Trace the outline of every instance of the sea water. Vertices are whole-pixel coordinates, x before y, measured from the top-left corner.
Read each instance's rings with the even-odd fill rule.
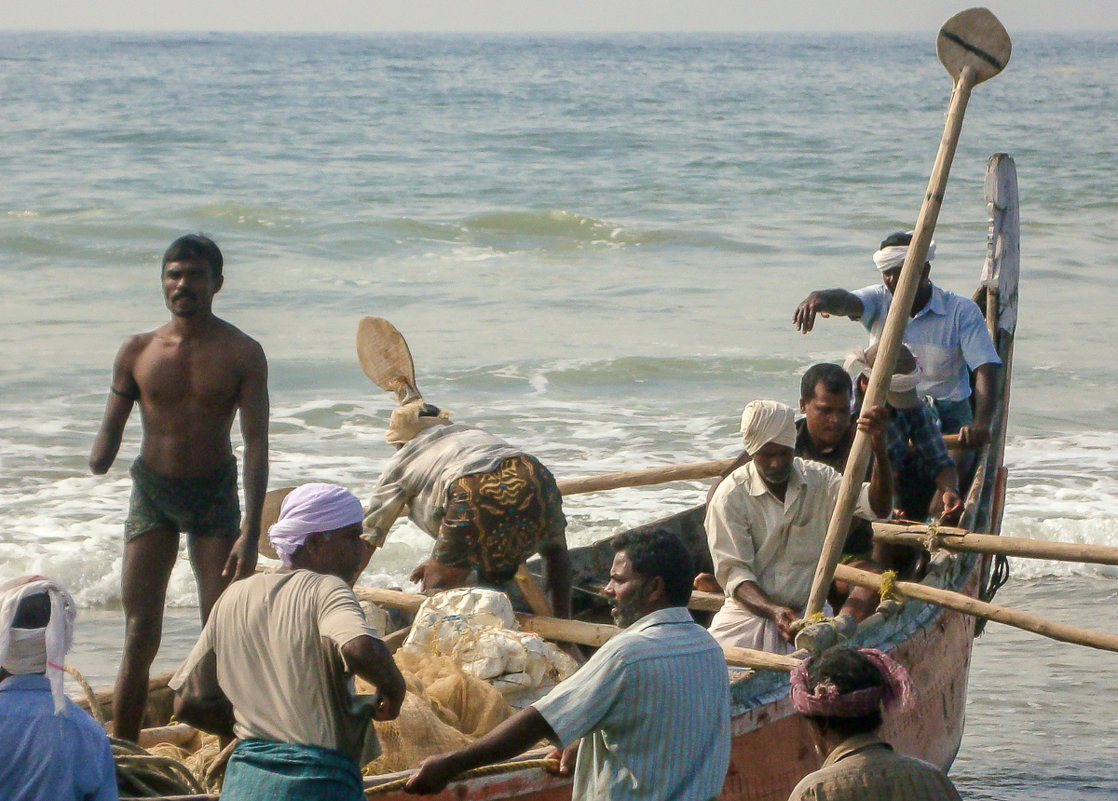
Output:
[[[791,327],[794,306],[813,288],[868,286],[878,277],[868,257],[884,234],[913,226],[940,137],[951,82],[934,55],[934,35],[342,36],[2,33],[0,42],[0,505],[0,579],[36,571],[67,583],[83,607],[72,661],[99,685],[111,681],[120,652],[119,576],[129,463],[139,449],[138,412],[129,423],[120,457],[107,476],[93,478],[85,467],[120,341],[166,321],[158,280],[160,253],[175,236],[198,229],[213,235],[226,253],[225,281],[215,311],[260,341],[270,360],[272,487],[328,479],[366,495],[391,451],[381,436],[393,401],[364,378],[354,356],[355,323],[366,314],[391,319],[411,344],[420,388],[428,399],[536,454],[560,477],[722,458],[737,453],[737,417],[745,401],[765,396],[795,404],[800,373],[814,361],[837,360],[865,338],[857,323],[830,318],[805,337]],[[1118,220],[1118,36],[1014,34],[1014,55],[1004,74],[974,89],[935,237],[934,281],[966,295],[974,291],[985,250],[984,168],[990,154],[1007,151],[1018,162],[1022,222],[1021,310],[1014,365],[1005,535],[1118,546],[1118,379],[1112,335]],[[1118,794],[1115,655],[1059,644],[992,623],[975,645],[964,741],[952,773],[966,798],[1105,798]],[[998,601],[1072,624],[1114,632],[1117,569],[1018,559]],[[704,483],[683,483],[568,498],[569,539],[579,545],[700,502]],[[185,558],[173,572],[160,668],[180,660],[198,630],[196,594]],[[362,581],[399,587],[430,546],[424,534],[403,523]]]

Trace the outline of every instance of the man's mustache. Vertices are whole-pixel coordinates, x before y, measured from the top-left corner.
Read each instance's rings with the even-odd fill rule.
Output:
[[[172,301],[185,298],[191,300],[195,300],[197,299],[195,294],[186,290],[182,290],[177,292],[172,295]]]

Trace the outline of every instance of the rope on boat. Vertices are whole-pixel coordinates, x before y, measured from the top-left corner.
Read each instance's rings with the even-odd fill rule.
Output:
[[[175,757],[164,754],[154,754],[134,743],[109,736],[118,786],[123,797],[153,798],[177,795],[205,795],[206,789],[187,765]],[[91,714],[103,728],[107,728],[103,713],[92,688],[81,673],[75,667],[68,665],[63,668],[79,685],[89,705]],[[210,765],[206,772],[206,783],[210,784],[211,774],[217,774],[218,768],[224,768],[225,761]]]
[[[899,601],[903,598],[897,591],[895,586],[898,577],[897,572],[892,570],[882,572],[880,580],[879,593],[882,601],[894,600]]]
[[[106,724],[100,703],[97,702],[95,693],[82,674],[74,667],[66,664],[63,670],[75,679],[89,703],[90,713],[99,724],[105,729]]]
[[[558,767],[560,760],[552,759],[535,759],[500,763],[472,769],[456,776],[450,781],[460,781],[465,779],[495,775],[533,768],[545,769]],[[395,791],[403,788],[411,777],[394,780],[368,788],[364,792],[366,796],[371,796]]]

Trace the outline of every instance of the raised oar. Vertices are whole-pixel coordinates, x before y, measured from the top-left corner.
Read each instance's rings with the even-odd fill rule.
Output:
[[[944,194],[967,103],[973,86],[998,74],[1008,61],[1011,51],[1010,37],[995,16],[986,9],[976,8],[959,13],[945,23],[937,37],[937,52],[941,61],[955,81],[943,133],[929,182],[882,334],[862,408],[867,410],[880,403],[895,366],[896,354],[905,330]],[[805,618],[822,611],[840,556],[870,454],[869,436],[858,430],[853,441],[836,505],[830,521],[824,545],[810,591]]]
[[[925,525],[903,525],[887,523],[873,523],[873,540],[890,544],[908,545],[924,547],[931,538],[933,546],[956,552],[967,552],[1096,564],[1118,565],[1118,548],[1100,545],[1072,543],[970,533],[964,529],[940,527],[933,528]]]
[[[523,614],[518,614],[517,618],[522,630],[536,633],[545,639],[595,647],[601,646],[622,630],[618,626]],[[800,661],[792,657],[743,648],[723,647],[729,665],[767,670],[791,671]],[[354,591],[358,598],[384,606],[414,613],[428,596],[386,589],[357,586]]]

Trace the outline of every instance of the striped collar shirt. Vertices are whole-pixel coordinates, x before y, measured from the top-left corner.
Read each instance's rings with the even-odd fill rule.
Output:
[[[576,801],[707,801],[720,795],[729,762],[730,742],[730,706],[728,673],[723,652],[710,635],[693,621],[685,607],[670,607],[648,614],[606,643],[579,671],[534,705],[565,747],[583,737],[577,760],[572,798]]]

